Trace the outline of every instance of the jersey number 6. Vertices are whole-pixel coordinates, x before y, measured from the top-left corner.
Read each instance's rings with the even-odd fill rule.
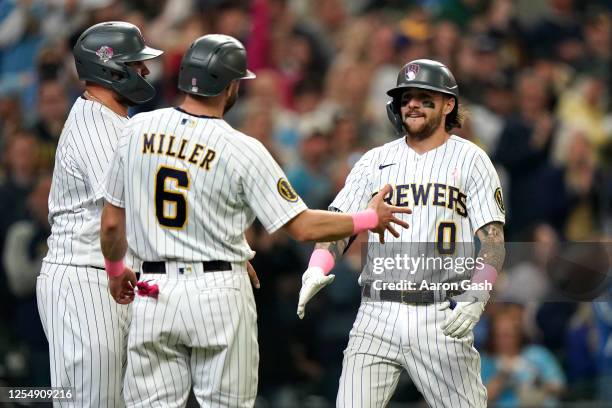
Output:
[[[169,190],[168,185],[170,181],[175,180],[178,189],[188,190],[190,186],[190,182],[189,177],[186,171],[164,166],[161,166],[156,174],[155,203],[156,217],[160,225],[167,228],[180,229],[184,227],[187,220],[187,202],[185,193],[174,190]]]

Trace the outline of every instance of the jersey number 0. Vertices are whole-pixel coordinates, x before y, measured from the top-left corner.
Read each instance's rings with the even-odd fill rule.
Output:
[[[179,189],[189,190],[190,181],[186,171],[164,166],[160,166],[156,176],[155,201],[156,217],[160,225],[167,228],[171,228],[180,229],[184,227],[187,220],[187,202],[185,193],[168,190],[168,182],[174,180]]]

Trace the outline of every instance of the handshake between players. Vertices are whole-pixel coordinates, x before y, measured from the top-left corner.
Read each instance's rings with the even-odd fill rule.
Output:
[[[343,214],[327,211],[306,209],[285,224],[285,230],[294,238],[300,241],[319,241],[323,239],[331,241],[344,238],[365,230],[370,230],[379,234],[379,240],[383,244],[385,231],[389,231],[393,236],[399,239],[400,235],[393,223],[406,229],[410,225],[396,215],[401,214],[411,214],[412,210],[406,207],[400,207],[387,204],[383,199],[391,192],[392,186],[387,184],[374,196],[365,211],[352,214]],[[109,285],[110,293],[118,304],[130,304],[134,299],[137,286],[137,277],[133,270],[124,265],[124,269],[117,275],[109,277]],[[102,218],[104,222],[123,226],[125,221],[121,219],[121,215],[115,216],[115,212],[109,211],[107,206]],[[139,294],[145,295],[148,289],[138,286]],[[122,252],[126,251],[127,242],[122,239]],[[331,283],[333,275],[323,277]],[[106,229],[103,224],[103,236]],[[314,296],[315,292],[309,296]]]

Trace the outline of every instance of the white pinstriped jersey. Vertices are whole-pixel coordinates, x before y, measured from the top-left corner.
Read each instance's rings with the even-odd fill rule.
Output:
[[[126,208],[127,237],[130,249],[146,261],[177,260],[192,262],[214,260],[242,262],[252,258],[253,253],[247,243],[244,233],[256,216],[270,233],[277,230],[307,207],[290,187],[282,170],[260,142],[237,131],[221,119],[192,115],[177,108],[166,108],[138,115],[131,119],[125,128],[105,183],[105,199],[114,205]]]
[[[344,186],[330,206],[344,212],[353,212],[365,209],[373,194],[388,183],[393,186],[391,196],[386,199],[388,203],[399,206],[408,206],[414,213],[398,215],[411,224],[408,229],[397,229],[401,236],[397,240],[387,231],[385,235],[385,242],[424,243],[434,243],[440,240],[451,240],[458,243],[473,243],[476,230],[492,221],[505,222],[502,194],[498,176],[489,158],[484,151],[473,143],[452,134],[444,144],[423,154],[419,155],[401,138],[371,150],[364,154],[351,171]],[[378,235],[369,231],[368,257],[389,257],[389,245],[377,245]]]
[[[48,252],[44,261],[57,264],[104,267],[103,257],[101,252],[99,234],[101,213],[103,205],[103,193],[101,185],[121,133],[122,126],[127,122],[127,118],[120,116],[100,103],[80,97],[74,103],[60,137],[56,153],[52,185],[48,203],[51,234],[48,240]]]

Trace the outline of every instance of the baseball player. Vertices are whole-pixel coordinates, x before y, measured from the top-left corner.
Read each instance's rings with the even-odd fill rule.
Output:
[[[436,61],[421,59],[406,64],[398,75],[397,86],[386,93],[392,98],[386,107],[394,128],[404,136],[367,152],[352,169],[343,188],[331,204],[330,209],[343,212],[353,212],[362,209],[379,186],[389,183],[394,186],[386,200],[395,205],[413,207],[412,216],[401,215],[412,224],[410,229],[402,230],[398,240],[386,234],[383,238],[391,242],[405,243],[404,248],[414,245],[432,243],[439,254],[455,252],[459,244],[473,244],[475,234],[483,244],[476,259],[481,262],[457,289],[431,288],[430,283],[455,283],[459,277],[453,270],[441,275],[426,271],[421,263],[413,272],[422,278],[399,288],[376,281],[376,275],[364,267],[360,278],[362,301],[345,350],[337,400],[337,407],[383,407],[390,400],[402,369],[406,369],[420,392],[431,407],[486,407],[486,390],[481,381],[479,355],[473,346],[473,328],[479,319],[488,298],[488,291],[502,265],[505,254],[503,246],[504,209],[499,180],[490,160],[482,150],[472,143],[449,133],[452,128],[461,126],[458,86],[448,67]],[[334,278],[328,274],[334,262],[310,266],[304,274],[297,312],[302,319],[307,301]],[[317,244],[315,251],[326,251],[331,259],[338,259],[348,246],[349,239]],[[370,233],[366,267],[378,259],[389,260],[389,254]]]
[[[92,26],[79,37],[73,50],[79,78],[85,82],[85,91],[72,107],[58,143],[49,204],[49,218],[51,225],[51,235],[48,240],[48,249],[37,283],[37,297],[40,316],[49,344],[52,387],[74,387],[74,401],[69,405],[80,407],[124,407],[121,392],[126,356],[127,338],[130,313],[130,307],[116,304],[110,295],[99,240],[99,229],[103,203],[101,184],[127,118],[129,106],[146,102],[154,96],[155,90],[145,78],[149,71],[144,61],[157,57],[163,52],[147,46],[139,29],[132,24],[121,22],[107,22]]]
[[[254,254],[245,240],[245,231],[257,217],[270,233],[282,228],[297,240],[321,240],[338,239],[366,229],[382,232],[387,229],[399,236],[390,222],[407,228],[407,223],[395,217],[394,213],[411,213],[408,208],[387,205],[381,198],[392,188],[388,185],[369,203],[369,208],[351,215],[309,210],[290,185],[280,167],[260,142],[233,129],[222,118],[236,100],[240,80],[256,77],[246,68],[246,53],[242,44],[234,38],[223,35],[206,35],[196,40],[182,58],[178,87],[186,96],[180,106],[136,115],[126,126],[105,182],[105,205],[101,222],[101,241],[112,293],[118,303],[131,303],[137,286],[139,295],[135,300],[129,338],[125,396],[127,405],[137,407],[184,407],[191,385],[201,406],[253,407],[257,386],[258,350],[256,328],[256,309],[245,266]],[[122,261],[128,246],[143,260],[139,282]]]

